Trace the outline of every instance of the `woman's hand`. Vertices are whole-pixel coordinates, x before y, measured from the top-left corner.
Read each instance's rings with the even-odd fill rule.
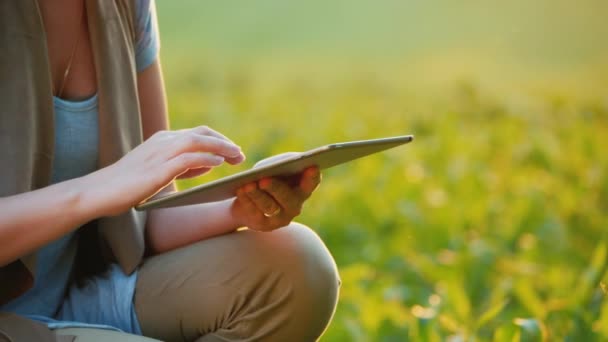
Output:
[[[191,177],[203,174],[226,161],[231,164],[241,163],[245,158],[239,147],[226,137],[206,126],[202,126],[194,128],[176,131],[159,131],[115,163],[87,176],[95,190],[92,195],[101,197],[105,204],[102,215],[113,215],[118,214],[154,195],[177,177]]]
[[[321,173],[317,167],[310,167],[297,176],[295,185],[291,185],[289,181],[274,177],[261,179],[260,181],[248,184],[237,190],[237,197],[232,204],[231,212],[236,221],[242,226],[261,231],[270,231],[287,225],[297,216],[301,213],[303,203],[310,197],[321,181]],[[262,166],[266,163],[258,163],[257,166]],[[276,157],[268,162],[277,161]],[[284,157],[293,156],[289,154]]]

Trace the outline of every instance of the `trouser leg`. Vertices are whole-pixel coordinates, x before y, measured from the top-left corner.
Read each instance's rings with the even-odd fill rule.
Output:
[[[71,336],[75,338],[73,342],[159,342],[158,340],[136,335],[118,332],[116,331],[100,329],[84,328],[67,328],[61,329],[54,330],[55,334],[60,337],[63,336]]]
[[[322,334],[332,317],[338,297],[339,278],[333,258],[317,235],[311,229],[299,224],[293,224],[287,227],[268,233],[245,230],[202,241],[190,246],[147,259],[139,270],[135,299],[135,306],[144,335],[168,341],[314,341]]]
[[[0,313],[0,342],[28,342],[32,341],[41,342],[152,342],[159,341],[144,337],[115,331],[99,329],[85,328],[68,328],[52,330],[48,329],[46,325],[14,314],[6,313]]]

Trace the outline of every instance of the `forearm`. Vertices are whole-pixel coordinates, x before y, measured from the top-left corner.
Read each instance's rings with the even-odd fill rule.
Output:
[[[153,210],[149,212],[146,229],[147,247],[154,253],[160,253],[211,237],[232,231],[239,227],[230,214],[230,202],[218,202],[193,206],[162,209]],[[151,66],[138,75],[138,86],[140,97],[140,105],[144,139],[146,139],[159,130],[167,130],[169,126],[167,118],[167,107],[160,63],[157,59]],[[162,192],[171,192],[175,191],[174,185],[170,184]]]
[[[231,206],[234,199],[231,200],[187,206],[153,210],[148,214],[147,229],[146,227],[148,246],[153,253],[161,253],[215,236],[225,234],[234,231],[242,225],[231,215]]]
[[[16,195],[0,198],[0,266],[4,266],[37,249],[52,241],[57,239],[98,216],[103,206],[89,191],[91,178],[82,177],[59,183],[37,190]]]

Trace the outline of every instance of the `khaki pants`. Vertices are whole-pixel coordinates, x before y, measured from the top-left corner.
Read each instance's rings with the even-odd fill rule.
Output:
[[[202,241],[186,247],[146,259],[139,271],[135,297],[135,307],[143,333],[150,338],[103,330],[79,328],[60,329],[55,331],[62,341],[69,341],[71,335],[79,342],[141,342],[158,340],[167,341],[316,341],[326,328],[333,314],[338,296],[339,280],[335,264],[329,252],[316,234],[305,226],[294,223],[287,227],[268,233],[245,230]],[[2,341],[2,327],[0,319],[0,341]]]

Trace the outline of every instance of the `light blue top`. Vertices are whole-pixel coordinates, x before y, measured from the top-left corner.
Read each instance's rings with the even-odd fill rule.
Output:
[[[0,307],[0,311],[14,312],[46,323],[52,328],[88,326],[118,329],[127,332],[141,334],[133,304],[133,297],[137,276],[136,272],[125,276],[117,265],[112,265],[107,273],[93,278],[82,288],[78,288],[69,282],[75,259],[78,241],[78,229],[74,231],[41,248],[38,252],[35,280],[34,286],[20,297]],[[51,183],[56,183],[85,175],[97,170],[98,144],[98,100],[96,94],[83,101],[69,101],[54,97],[55,127],[55,148]],[[137,0],[137,31],[136,58],[137,70],[141,71],[154,62],[158,55],[159,43],[156,19],[153,0]]]

